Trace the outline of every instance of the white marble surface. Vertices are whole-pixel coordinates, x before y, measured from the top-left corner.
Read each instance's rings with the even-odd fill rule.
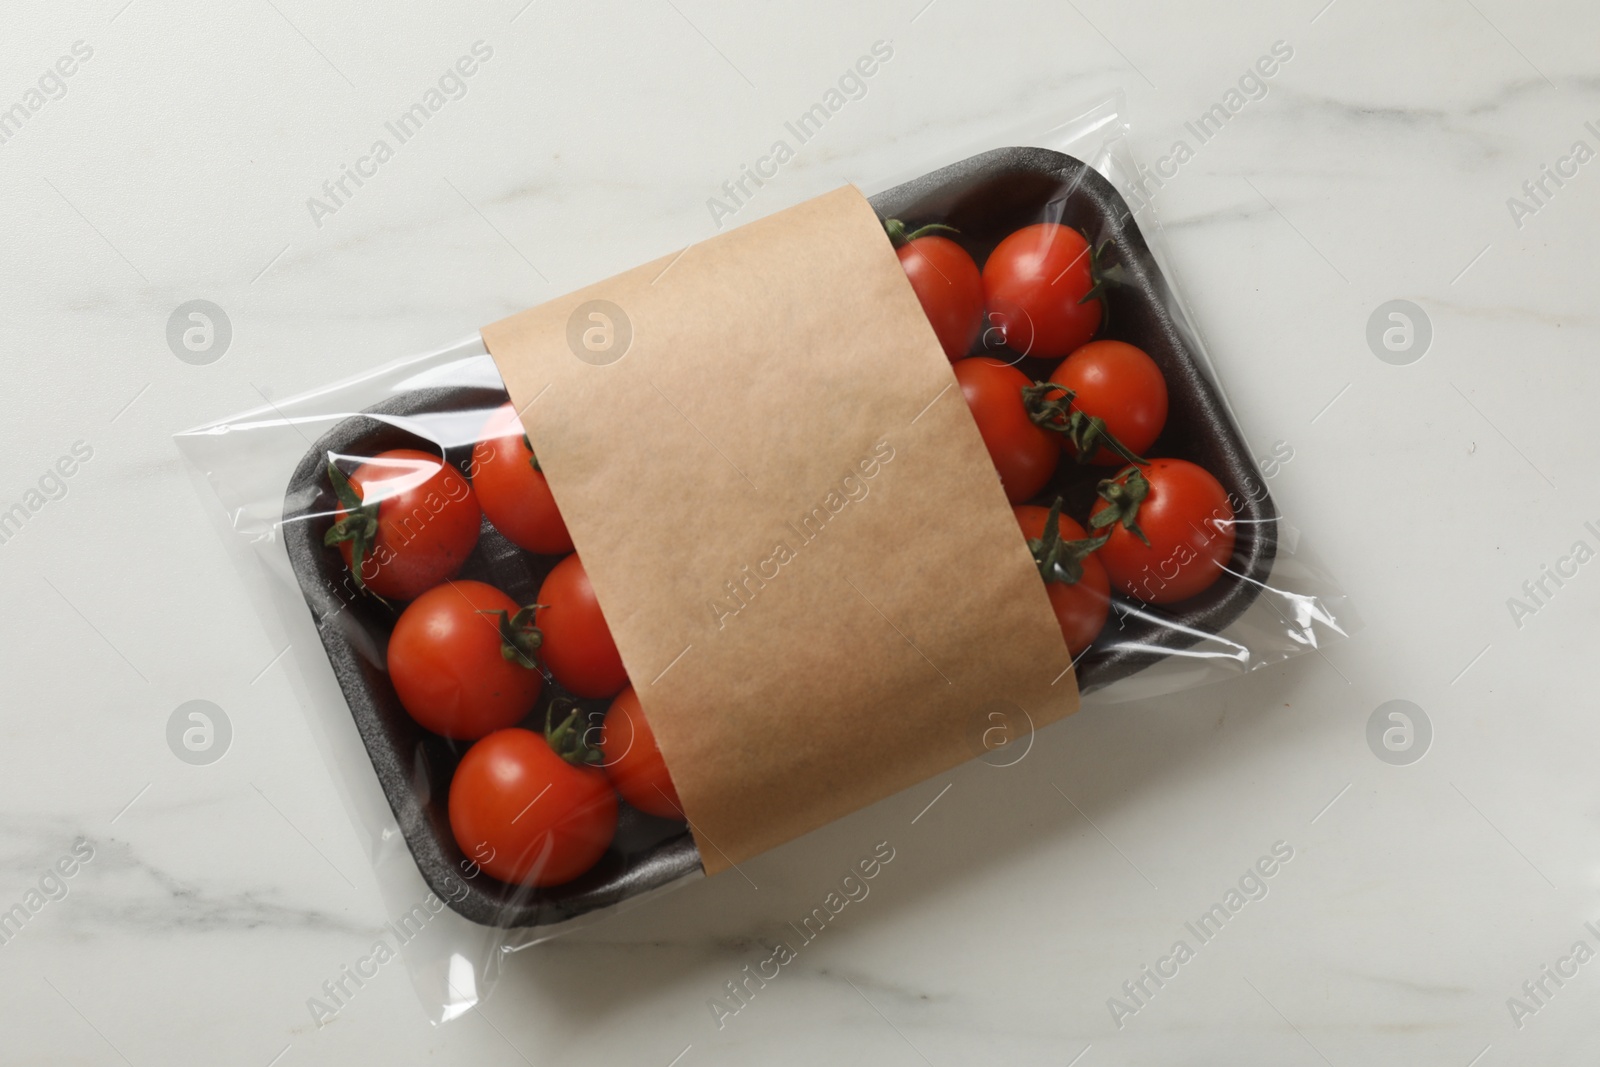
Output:
[[[739,6],[702,0],[358,3],[77,0],[6,10],[0,107],[83,40],[93,55],[1,150],[0,348],[5,383],[0,501],[9,506],[81,440],[94,454],[0,551],[4,774],[0,778],[0,907],[19,902],[82,837],[94,855],[0,952],[0,1060],[32,1064],[595,1063],[1442,1064],[1590,1063],[1600,1054],[1600,963],[1588,963],[1515,1025],[1506,1003],[1600,921],[1600,796],[1592,667],[1600,584],[1587,565],[1519,628],[1506,604],[1600,520],[1594,483],[1600,161],[1586,164],[1518,227],[1506,201],[1581,140],[1600,149],[1600,18],[1578,0],[1191,4],[956,0]],[[720,876],[515,958],[494,994],[455,1022],[435,1027],[400,966],[388,966],[320,1029],[305,1005],[392,918],[300,703],[338,699],[308,640],[251,606],[260,577],[174,449],[171,433],[459,336],[476,324],[712,233],[705,200],[878,38],[894,41],[895,59],[756,201],[760,212],[960,146],[1001,120],[1125,89],[1141,155],[1153,162],[1278,39],[1294,59],[1157,196],[1179,278],[1255,447],[1294,446],[1273,489],[1360,604],[1367,629],[1330,651],[1187,696],[1086,713],[1047,731],[1016,768],[966,767],[749,864],[753,882]],[[897,852],[870,892],[720,1031],[705,1002],[880,839]],[[494,51],[455,101],[318,229],[304,201],[477,39]],[[1295,851],[1248,906],[1119,1029],[1106,1004],[1278,840]],[[162,332],[171,309],[196,297],[225,307],[235,336],[220,362],[194,367],[173,358]],[[1395,297],[1421,304],[1435,327],[1431,351],[1410,367],[1379,362],[1363,337],[1372,309]],[[1399,697],[1424,707],[1436,733],[1426,758],[1403,768],[1379,762],[1364,739],[1372,709]],[[172,709],[193,698],[223,706],[235,732],[224,760],[199,768],[174,759],[163,734]]]

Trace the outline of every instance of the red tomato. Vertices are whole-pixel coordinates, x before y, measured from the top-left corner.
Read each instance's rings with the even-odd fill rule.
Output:
[[[629,685],[614,699],[604,721],[600,744],[605,772],[612,784],[628,803],[646,813],[664,818],[683,819],[682,806],[634,689]]]
[[[1064,393],[1052,390],[1047,399],[1058,409],[1064,407],[1055,420],[1062,427],[1060,442],[1069,455],[1077,456],[1080,444],[1091,448],[1107,434],[1136,457],[1149,450],[1163,429],[1169,407],[1165,380],[1155,362],[1140,348],[1120,341],[1100,340],[1079,347],[1055,369],[1049,380],[1071,392],[1073,398],[1063,406]],[[1092,463],[1109,466],[1130,462],[1130,458],[1102,444],[1093,451]]]
[[[884,225],[896,247],[897,256],[947,357],[952,361],[962,358],[970,351],[983,324],[984,292],[981,274],[971,256],[955,241],[929,232],[936,228],[955,231],[937,224],[919,229],[908,235],[899,220],[890,220]]]
[[[1075,659],[1092,644],[1104,626],[1110,607],[1108,576],[1093,547],[1097,539],[1090,539],[1080,524],[1056,511],[1056,535],[1047,537],[1048,522],[1052,509],[1024,505],[1013,508],[1024,536],[1033,551],[1070,655]]]
[[[1232,557],[1235,538],[1234,513],[1225,490],[1211,474],[1191,462],[1170,458],[1152,460],[1144,467],[1130,467],[1100,485],[1101,498],[1091,511],[1090,529],[1108,528],[1111,536],[1098,552],[1112,582],[1125,593],[1147,603],[1164,604],[1185,600],[1212,586]]]
[[[991,325],[1011,349],[1039,358],[1061,358],[1091,339],[1100,325],[1103,310],[1095,276],[1094,252],[1081,232],[1062,224],[1045,222],[1014,231],[994,249],[981,271]]]
[[[495,411],[482,431],[472,457],[472,480],[482,509],[496,529],[521,548],[540,554],[561,555],[572,551],[573,543],[544,476],[536,461],[514,407],[508,403]]]
[[[476,742],[460,761],[449,789],[448,812],[453,835],[465,855],[493,877],[505,882],[538,887],[565,884],[589,870],[603,855],[613,839],[618,815],[616,796],[600,769],[572,764],[558,755],[544,737],[527,729],[513,728],[496,731]]]
[[[387,648],[387,669],[403,706],[421,726],[446,737],[472,740],[517,723],[533,709],[544,682],[534,655],[539,640],[531,616],[502,591],[481,582],[466,580],[442,583],[415,599],[397,620]]]
[[[956,361],[953,370],[1010,501],[1016,503],[1034,496],[1041,490],[1054,472],[1061,453],[1051,433],[1032,422],[1024,405],[1022,391],[1032,384],[1022,372],[1009,365],[987,357],[975,357]]]
[[[543,606],[536,617],[543,636],[541,651],[543,661],[557,682],[576,695],[588,698],[610,697],[618,693],[628,682],[624,666],[579,557],[574,554],[566,557],[550,571],[539,591],[538,602]]]
[[[408,600],[456,574],[476,544],[481,524],[481,512],[473,490],[462,473],[436,456],[407,448],[382,452],[361,465],[347,478],[330,457],[328,471],[339,502],[335,522],[325,535],[324,544],[337,545],[358,585],[380,596]]]

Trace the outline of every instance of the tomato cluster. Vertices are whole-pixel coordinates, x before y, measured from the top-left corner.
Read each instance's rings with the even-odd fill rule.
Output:
[[[1228,493],[1212,474],[1182,457],[1146,458],[1159,442],[1168,417],[1168,390],[1162,371],[1146,351],[1124,340],[1099,335],[1109,331],[1105,291],[1114,282],[1105,266],[1109,246],[1096,247],[1078,230],[1059,222],[1037,222],[1011,232],[993,247],[980,268],[956,229],[938,222],[909,231],[900,220],[888,220],[884,227],[945,354],[1034,556],[1068,648],[1075,659],[1092,644],[1107,622],[1112,588],[1143,603],[1167,605],[1197,597],[1220,578],[1234,555],[1234,513]],[[1118,469],[1098,481],[1080,522],[1063,513],[1064,497],[1049,490],[1064,481],[1062,464]]]
[[[405,601],[387,642],[386,670],[400,703],[420,726],[445,738],[471,743],[455,769],[448,794],[448,816],[456,842],[468,859],[495,879],[531,887],[563,885],[591,869],[612,845],[622,801],[652,816],[682,820],[678,797],[579,557],[515,411],[509,403],[494,411],[480,434],[466,473],[435,454],[409,449],[394,449],[364,459],[347,475],[333,456],[326,470],[339,505],[323,543],[337,548],[358,587],[387,601]],[[479,541],[484,518],[509,541],[527,552],[561,558],[549,569],[533,604],[522,604],[491,584],[456,577]],[[550,680],[574,697],[611,702],[598,721],[572,699],[545,692]],[[535,713],[545,695],[543,721]]]
[[[448,821],[465,857],[495,879],[530,887],[562,886],[592,869],[612,846],[623,803],[650,817],[683,820],[679,798],[553,494],[514,409],[508,403],[490,413],[465,470],[430,452],[398,448],[355,459],[329,456],[326,476],[338,502],[324,543],[338,550],[357,588],[401,608],[388,639],[385,667],[399,703],[422,728],[451,741],[468,743],[448,785]],[[1168,417],[1168,386],[1157,363],[1137,345],[1108,335],[1106,250],[1062,222],[1037,222],[1005,235],[979,263],[955,229],[938,223],[911,231],[892,219],[884,226],[951,368],[1039,570],[1067,648],[1075,659],[1093,645],[1105,627],[1114,592],[1147,604],[1174,604],[1198,596],[1220,579],[1234,555],[1234,514],[1228,494],[1214,476],[1188,459],[1158,455]],[[459,577],[487,523],[514,546],[551,563],[533,603],[523,603],[490,583]],[[602,717],[578,701],[610,701]],[[1095,472],[1092,486],[1062,472]]]

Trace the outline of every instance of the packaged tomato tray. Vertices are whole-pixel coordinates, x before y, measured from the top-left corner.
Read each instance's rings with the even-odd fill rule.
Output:
[[[1121,129],[1103,110],[1082,117],[1054,147],[1007,147],[979,153],[869,197],[844,189],[686,250],[677,293],[656,297],[657,263],[489,327],[473,339],[180,437],[247,535],[303,600],[344,698],[345,727],[324,718],[331,760],[363,790],[376,782],[390,811],[372,815],[376,858],[386,871],[410,864],[438,899],[473,923],[522,932],[499,947],[519,947],[636,897],[728,866],[973,755],[971,723],[996,702],[1042,725],[1077,709],[1079,693],[1130,700],[1265,666],[1349,630],[1344,601],[1282,520],[1145,232],[1113,180],[1135,172]],[[711,301],[788,301],[742,319],[797,322],[784,339],[730,336]],[[784,735],[805,708],[840,706],[831,748]],[[751,368],[736,396],[701,396],[717,359]],[[855,752],[905,749],[907,737],[931,739],[898,766],[850,765]],[[693,416],[713,412],[712,432],[745,442],[736,465]],[[614,500],[627,499],[646,540],[608,518]],[[944,562],[979,558],[961,579],[976,592],[956,592]],[[795,274],[782,285],[765,259],[777,246]],[[866,644],[882,652],[863,667],[838,651]],[[762,369],[786,357],[792,368],[763,386]],[[870,780],[841,797],[838,780]]]

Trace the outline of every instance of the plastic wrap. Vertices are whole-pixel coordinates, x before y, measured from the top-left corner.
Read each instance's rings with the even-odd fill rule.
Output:
[[[455,768],[474,742],[425,729],[407,709],[389,674],[386,649],[409,596],[381,596],[354,577],[329,531],[352,510],[341,480],[380,452],[407,448],[442,459],[466,485],[477,473],[475,453],[508,393],[480,335],[180,434],[179,447],[212,484],[236,533],[250,543],[270,574],[275,604],[293,634],[313,626],[346,701],[310,709],[332,771],[343,778],[393,914],[393,947],[440,1020],[462,1014],[493,980],[503,955],[702,875],[695,838],[682,819],[618,803],[615,835],[596,865],[562,884],[536,888],[497,879],[452,834],[448,798]],[[1037,134],[1008,133],[949,164],[867,188],[874,211],[909,226],[945,225],[980,267],[1006,235],[1035,222],[1060,222],[1083,233],[1110,282],[1102,293],[1105,316],[1096,336],[1135,344],[1159,365],[1169,395],[1166,425],[1142,458],[1177,457],[1210,471],[1227,493],[1232,550],[1218,579],[1197,595],[1163,604],[1116,592],[1100,635],[1072,663],[1087,704],[1147,698],[1269,666],[1350,632],[1354,620],[1338,588],[1317,564],[1267,490],[1274,457],[1255,458],[1245,446],[1207,354],[1164,267],[1160,226],[1135,184],[1138,168],[1114,99]],[[482,582],[529,606],[565,552],[519,548],[486,515],[456,579]],[[611,700],[580,697],[560,684],[533,652],[543,685],[521,724],[537,732],[567,716],[592,741]],[[1047,484],[1029,499],[1087,523],[1100,485],[1118,468],[1074,463],[1065,453]],[[969,351],[1014,367],[1032,381],[1045,380],[1058,359],[1036,358],[1015,323],[989,309]],[[857,483],[871,492],[865,466]]]

